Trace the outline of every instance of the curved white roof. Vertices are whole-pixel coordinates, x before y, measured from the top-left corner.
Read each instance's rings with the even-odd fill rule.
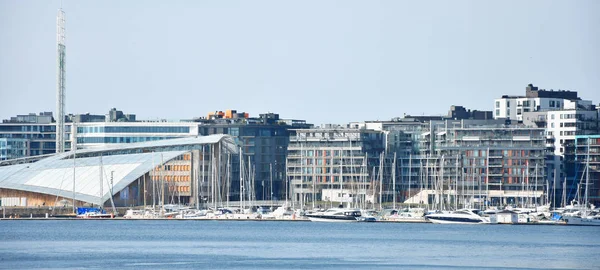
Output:
[[[77,150],[75,160],[72,158],[74,151],[54,155],[33,163],[4,166],[0,167],[0,188],[19,190],[40,193],[69,198],[73,198],[73,183],[75,183],[75,200],[97,204],[107,200],[111,197],[110,186],[112,174],[113,195],[127,186],[157,166],[203,145],[222,142],[228,151],[235,152],[237,148],[229,135],[213,135],[209,136],[166,140],[112,146],[99,149]],[[145,153],[134,153],[138,150],[143,150]],[[102,183],[102,193],[101,195],[100,183]]]

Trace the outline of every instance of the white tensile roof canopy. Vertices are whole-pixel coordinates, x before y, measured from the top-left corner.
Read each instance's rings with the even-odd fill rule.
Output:
[[[198,149],[204,145],[211,145],[221,143],[225,150],[237,154],[237,147],[230,135],[211,135],[199,137],[163,140],[139,143],[123,144],[95,149],[77,150],[53,155],[33,163],[0,166],[0,188],[26,191],[70,198],[80,201],[97,204],[102,203],[121,190],[157,166],[192,150]],[[73,194],[73,183],[75,183],[75,194]],[[110,189],[111,181],[113,189],[112,194]]]

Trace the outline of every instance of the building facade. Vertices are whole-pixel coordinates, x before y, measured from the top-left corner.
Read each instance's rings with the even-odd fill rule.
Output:
[[[383,132],[364,129],[326,128],[297,129],[294,134],[289,137],[290,143],[288,147],[287,170],[290,185],[289,190],[293,202],[305,207],[311,204],[341,202],[363,204],[377,203],[374,199],[379,192],[383,173],[382,169],[383,155],[385,148],[385,137]]]
[[[523,121],[523,114],[529,112],[560,110],[571,108],[573,108],[573,102],[578,106],[591,106],[593,102],[585,100],[581,100],[577,95],[576,91],[561,90],[557,91],[539,89],[531,84],[526,87],[525,96],[515,96],[505,95],[498,99],[494,99],[494,119],[508,119],[518,121]]]
[[[289,138],[295,134],[295,129],[308,128],[312,126],[303,120],[288,120],[280,119],[278,114],[271,113],[261,114],[256,118],[251,118],[248,113],[229,110],[224,113],[218,112],[209,114],[209,119],[196,120],[201,123],[198,127],[200,135],[223,134],[231,135],[241,148],[242,157],[232,155],[231,172],[234,186],[243,186],[246,193],[245,198],[255,200],[276,200],[285,199],[286,193],[286,157],[288,153]],[[239,193],[230,195],[239,198]],[[248,183],[240,183],[240,180]],[[239,192],[239,188],[235,191]]]
[[[56,152],[56,125],[53,121],[52,113],[45,112],[39,114],[19,115],[3,121],[0,125],[0,138],[13,139],[21,139],[27,141],[25,151],[18,152],[25,155],[23,156],[12,155],[11,158],[17,158],[29,156],[52,154]],[[71,144],[71,125],[65,125],[66,136],[65,147],[70,150]]]
[[[557,186],[553,192],[558,205],[566,206],[572,203],[577,203],[581,205],[585,203],[589,203],[600,207],[600,135],[580,135],[576,136],[574,141],[567,144],[565,156],[566,172],[567,176],[565,180],[564,186]]]

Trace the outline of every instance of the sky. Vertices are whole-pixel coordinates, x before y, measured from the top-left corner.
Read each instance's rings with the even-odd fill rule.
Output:
[[[106,114],[112,107],[136,115],[138,119],[188,119],[203,116],[212,111],[232,109],[247,112],[252,116],[267,112],[279,113],[282,119],[303,119],[316,124],[389,119],[405,115],[444,115],[452,104],[478,110],[493,110],[493,100],[505,94],[523,95],[527,84],[532,83],[540,88],[577,90],[583,99],[600,101],[600,1],[259,1],[146,1],[0,0],[0,120],[21,114],[56,110],[56,14],[61,5],[66,14],[66,113]]]

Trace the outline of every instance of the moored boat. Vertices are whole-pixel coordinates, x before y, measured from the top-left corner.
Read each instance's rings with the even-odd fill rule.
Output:
[[[490,218],[481,216],[480,213],[482,211],[475,209],[462,209],[447,213],[438,213],[430,214],[426,215],[427,220],[433,223],[440,224],[490,224]]]
[[[566,223],[568,225],[592,226],[600,226],[600,216],[564,216],[563,219]]]
[[[358,222],[357,218],[361,217],[361,212],[359,209],[339,208],[332,208],[325,211],[312,213],[306,215],[310,221],[321,222]]]

